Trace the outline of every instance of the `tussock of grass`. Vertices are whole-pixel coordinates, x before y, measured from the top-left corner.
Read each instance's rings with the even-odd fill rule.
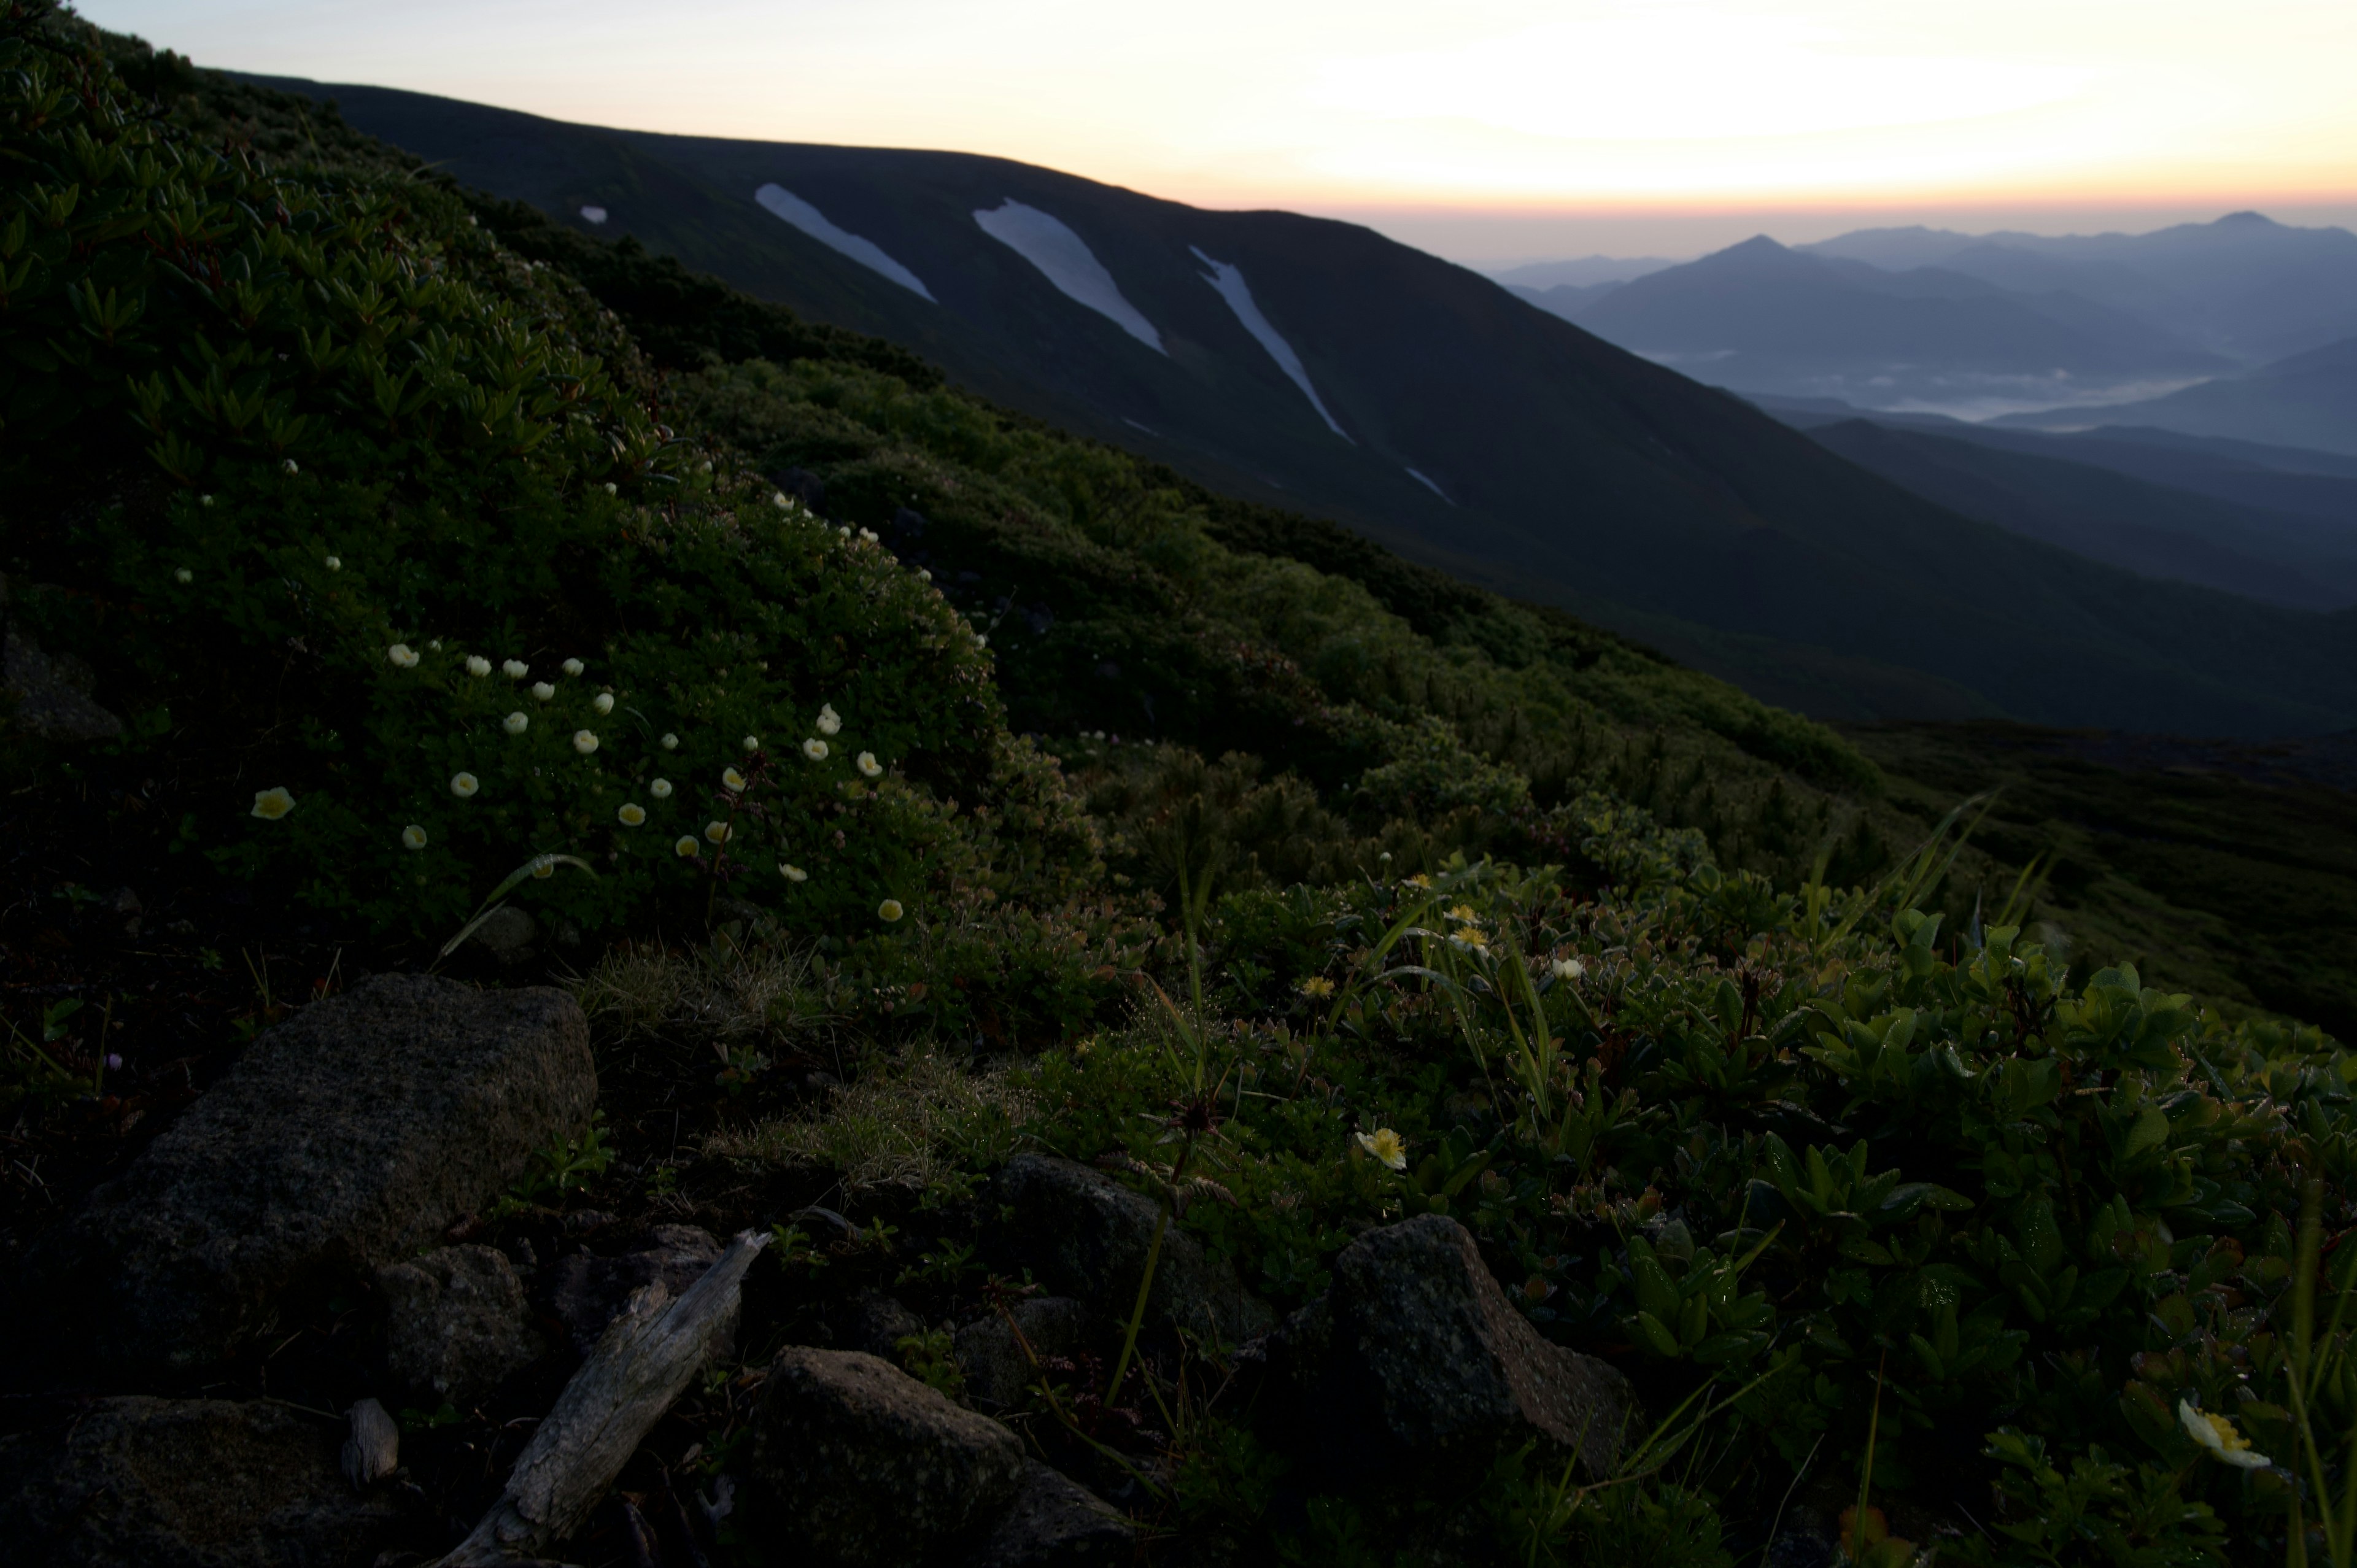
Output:
[[[1035,1097],[1021,1074],[1003,1065],[973,1073],[937,1053],[917,1052],[872,1071],[858,1082],[832,1090],[827,1105],[816,1114],[775,1119],[748,1128],[722,1130],[705,1142],[705,1153],[717,1157],[822,1165],[837,1172],[846,1190],[854,1193],[888,1187],[925,1189],[947,1183],[966,1164],[1002,1158],[1012,1147],[1017,1131],[1032,1114]]]
[[[726,1049],[728,1046],[823,1026],[830,1015],[821,973],[806,950],[721,938],[700,949],[681,950],[654,943],[625,943],[612,947],[574,988],[576,999],[603,1039],[618,1044],[649,1036],[684,1036]]]

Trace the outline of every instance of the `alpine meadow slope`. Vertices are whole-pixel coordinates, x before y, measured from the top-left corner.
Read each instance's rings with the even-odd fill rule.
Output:
[[[726,141],[597,129],[393,90],[284,81],[273,85],[336,103],[349,122],[486,191],[527,203],[581,233],[627,238],[814,319],[901,343],[983,395],[1159,461],[1225,492],[1324,514],[1413,558],[1636,636],[1767,699],[1825,717],[2002,714],[2027,720],[2252,736],[2326,732],[2357,723],[2357,624],[2141,578],[1957,516],[1865,472],[1732,398],[1607,345],[1483,278],[1352,226],[1280,213],[1210,212],[1006,161],[963,155]],[[1159,348],[1067,290],[976,219],[1012,204],[1052,220],[1161,341]],[[756,194],[772,187],[923,283],[925,295],[779,215]],[[1297,361],[1314,401],[1221,291],[1229,268]]]

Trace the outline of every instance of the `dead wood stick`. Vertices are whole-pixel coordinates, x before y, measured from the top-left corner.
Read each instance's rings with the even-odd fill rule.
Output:
[[[749,1230],[739,1234],[720,1259],[674,1303],[658,1283],[637,1292],[624,1316],[609,1326],[516,1461],[503,1495],[466,1540],[442,1561],[441,1568],[489,1568],[533,1560],[581,1525],[650,1431],[694,1377],[737,1305],[742,1278],[770,1237]]]

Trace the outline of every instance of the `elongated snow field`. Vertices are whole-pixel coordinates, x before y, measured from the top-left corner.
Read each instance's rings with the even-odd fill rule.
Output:
[[[1146,347],[1167,355],[1158,329],[1127,301],[1110,274],[1080,236],[1054,216],[1008,198],[998,209],[974,210],[974,219],[985,233],[1016,252],[1040,272],[1054,287],[1076,302],[1107,317]]]
[[[754,194],[755,200],[766,209],[809,236],[932,303],[938,303],[919,277],[868,239],[846,231],[828,220],[814,207],[773,182],[760,186]]]
[[[1297,386],[1331,431],[1348,442],[1351,441],[1323,403],[1310,380],[1302,360],[1287,340],[1268,321],[1254,297],[1240,266],[1213,260],[1198,247],[1189,246],[1190,252],[1211,271],[1202,276],[1229,306],[1247,332],[1267,351],[1284,373]]]

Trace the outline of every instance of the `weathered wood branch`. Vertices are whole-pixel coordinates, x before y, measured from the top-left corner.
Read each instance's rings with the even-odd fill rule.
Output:
[[[716,1264],[673,1303],[659,1283],[637,1292],[624,1316],[609,1326],[518,1458],[502,1496],[466,1541],[442,1561],[441,1568],[507,1568],[533,1560],[581,1525],[651,1429],[686,1387],[737,1311],[743,1276],[770,1238],[749,1230],[739,1234]]]

